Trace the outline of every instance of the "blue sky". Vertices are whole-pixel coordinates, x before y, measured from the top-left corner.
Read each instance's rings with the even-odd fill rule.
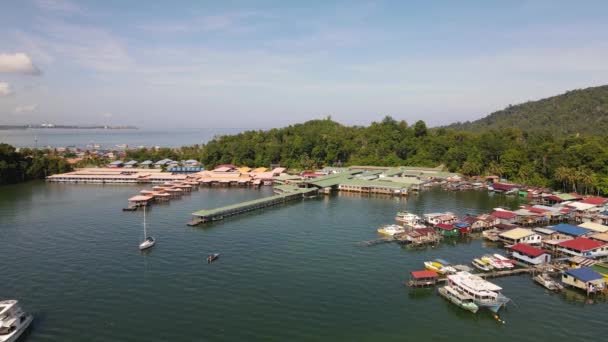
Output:
[[[125,1],[9,0],[0,2],[0,124],[45,122],[87,124],[129,124],[144,127],[237,127],[258,128],[277,127],[330,115],[341,123],[364,125],[388,115],[411,123],[420,119],[435,125],[480,118],[507,105],[541,98],[570,90],[608,83],[608,3],[601,1],[376,1]]]

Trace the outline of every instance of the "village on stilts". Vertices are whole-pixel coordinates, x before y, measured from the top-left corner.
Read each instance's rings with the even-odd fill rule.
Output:
[[[54,182],[149,183],[153,186],[128,199],[129,205],[122,210],[130,211],[179,198],[203,187],[250,187],[273,186],[274,196],[234,204],[223,207],[203,209],[193,213],[188,225],[194,226],[309,197],[330,195],[334,193],[400,197],[414,196],[429,189],[439,188],[445,191],[488,191],[498,196],[518,196],[522,204],[517,208],[496,208],[484,214],[459,216],[451,212],[419,213],[402,210],[387,218],[385,226],[375,227],[378,235],[376,239],[362,241],[357,245],[368,247],[390,243],[397,243],[409,248],[433,248],[444,242],[456,242],[462,239],[482,239],[503,248],[505,252],[480,255],[470,260],[459,260],[460,265],[438,258],[426,261],[417,269],[407,271],[409,278],[404,284],[412,288],[438,288],[438,294],[463,309],[476,313],[481,309],[488,309],[500,320],[497,312],[511,301],[502,293],[504,289],[486,279],[527,274],[532,280],[550,291],[561,291],[565,288],[576,290],[590,298],[608,298],[608,198],[557,192],[545,189],[507,183],[495,176],[467,179],[455,173],[444,172],[442,168],[355,166],[339,168],[334,167],[292,174],[280,166],[253,169],[224,163],[210,170],[199,167],[173,168],[171,173],[156,169],[111,167],[104,169],[83,169],[66,174],[50,176],[46,180]]]

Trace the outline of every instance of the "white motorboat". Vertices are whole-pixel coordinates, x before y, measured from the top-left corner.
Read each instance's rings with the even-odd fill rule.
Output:
[[[0,302],[0,342],[13,342],[17,340],[29,326],[33,319],[33,316],[24,312],[19,305],[17,300],[4,300]]]
[[[533,280],[542,286],[551,291],[560,291],[563,289],[563,285],[562,285],[558,282],[552,279],[549,275],[545,273],[541,273],[533,277]]]
[[[146,206],[144,206],[144,220],[143,224],[144,228],[144,239],[145,240],[140,243],[139,248],[140,250],[144,250],[150,248],[155,245],[155,240],[152,236],[147,236],[146,221]]]
[[[426,227],[423,223],[422,225],[422,220],[418,215],[405,211],[401,211],[396,214],[395,220],[407,226],[415,228],[424,228]]]
[[[481,260],[477,258],[476,258],[472,260],[472,265],[478,269],[485,272],[491,271],[493,268],[490,264],[486,263]]]
[[[393,224],[391,225],[387,225],[381,228],[377,229],[377,232],[381,234],[392,236],[398,234],[400,234],[405,233],[405,229],[401,226]]]
[[[501,270],[505,268],[505,267],[501,261],[496,259],[495,257],[489,255],[485,255],[481,257],[482,262],[486,263],[490,265],[494,268],[498,270]]]
[[[509,268],[514,268],[514,265],[515,261],[511,259],[509,259],[500,254],[497,253],[493,254],[493,255],[497,261],[498,261],[506,268],[511,269]]]

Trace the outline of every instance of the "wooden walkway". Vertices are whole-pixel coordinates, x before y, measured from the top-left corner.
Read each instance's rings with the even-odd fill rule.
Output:
[[[298,189],[268,197],[258,199],[239,203],[213,209],[207,209],[198,211],[192,214],[193,216],[192,221],[187,224],[190,226],[194,226],[203,223],[222,220],[226,217],[234,216],[252,211],[261,209],[281,204],[291,201],[298,200],[316,194],[317,190],[316,188],[310,188],[306,189]]]

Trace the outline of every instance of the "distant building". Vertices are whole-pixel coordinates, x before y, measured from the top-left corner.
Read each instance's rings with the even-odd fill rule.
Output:
[[[113,162],[108,165],[111,168],[119,168],[123,166],[123,162],[119,160]]]
[[[148,168],[154,163],[150,160],[146,160],[146,161],[139,163],[140,167],[144,168]]]
[[[132,168],[137,166],[138,162],[134,160],[130,160],[130,161],[125,163],[124,166],[126,168]]]

